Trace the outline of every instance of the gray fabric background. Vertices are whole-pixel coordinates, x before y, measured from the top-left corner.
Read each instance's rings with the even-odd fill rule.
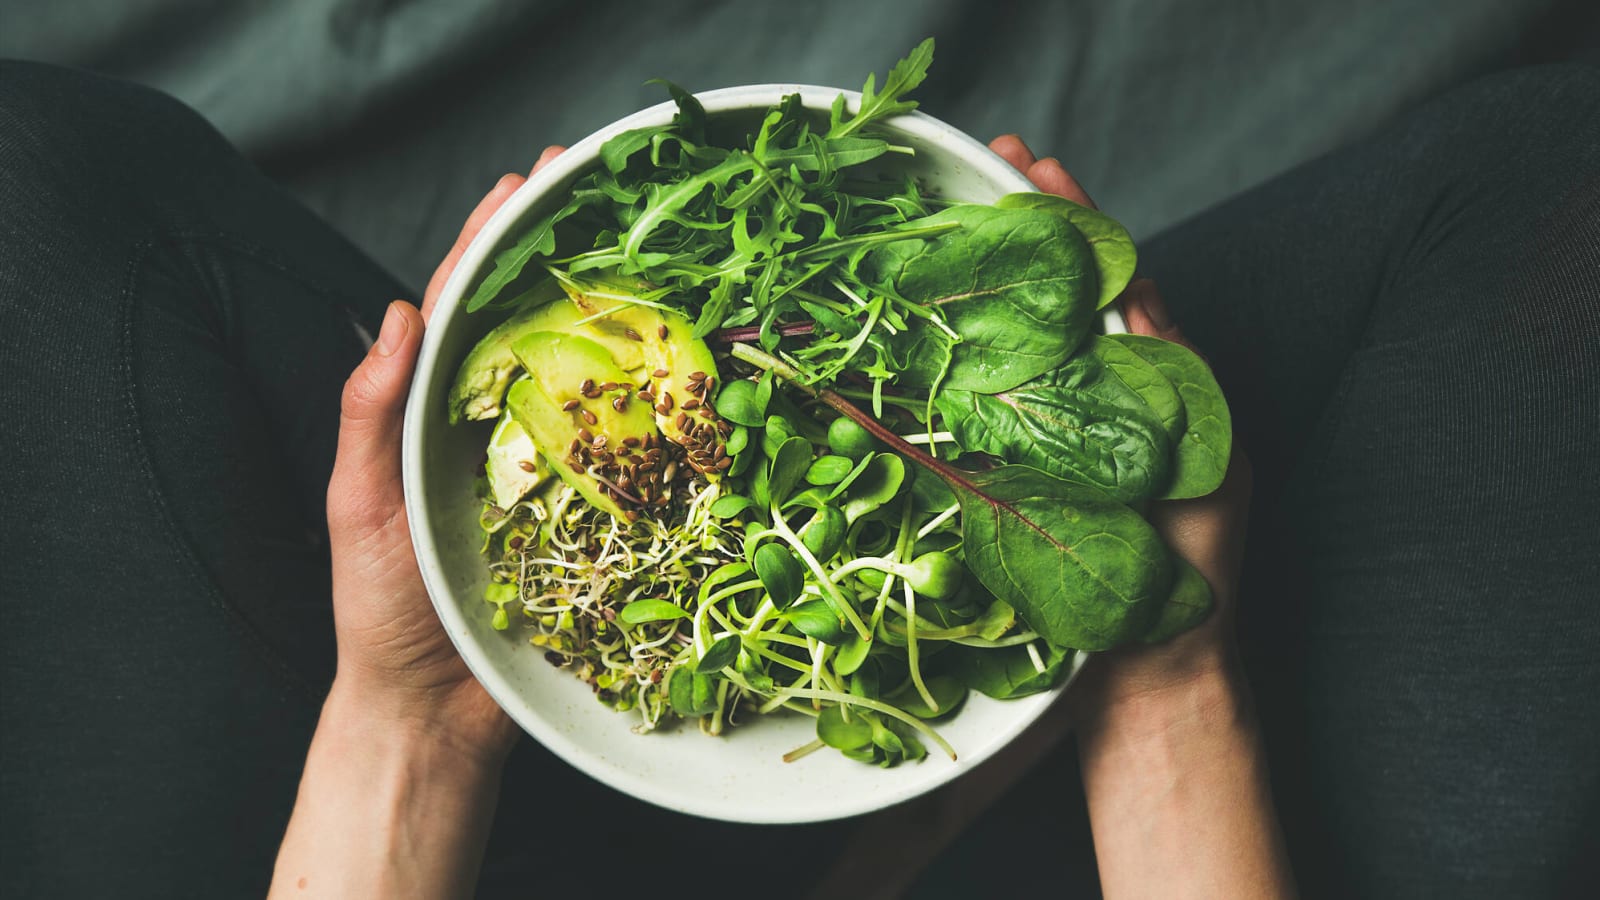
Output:
[[[420,288],[473,204],[502,172],[524,170],[547,143],[567,143],[664,95],[642,82],[660,75],[697,90],[758,81],[799,81],[855,88],[930,33],[940,42],[931,79],[920,93],[924,109],[982,138],[1019,131],[1040,154],[1058,155],[1104,207],[1142,237],[1371,129],[1401,109],[1469,76],[1516,63],[1568,58],[1595,44],[1600,32],[1600,5],[1589,0],[1122,0],[986,3],[957,0],[824,0],[811,4],[739,0],[657,0],[647,3],[534,0],[296,0],[220,3],[209,0],[0,0],[0,55],[78,65],[160,87],[197,108],[260,165],[405,281]]]

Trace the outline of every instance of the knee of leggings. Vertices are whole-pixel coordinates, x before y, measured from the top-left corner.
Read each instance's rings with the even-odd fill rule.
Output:
[[[1490,322],[1539,313],[1526,307],[1549,295],[1528,287],[1544,282],[1596,299],[1595,273],[1600,271],[1600,80],[1600,69],[1578,64],[1559,64],[1509,71],[1481,78],[1443,95],[1390,136],[1408,159],[1399,173],[1414,182],[1399,189],[1416,192],[1400,225],[1399,243],[1388,262],[1388,300],[1378,303],[1377,315],[1402,332],[1435,330],[1443,323]],[[1591,327],[1600,302],[1589,302],[1585,314]]]
[[[153,89],[80,70],[24,61],[0,61],[0,210],[14,210],[42,200],[73,205],[80,201],[102,207],[120,197],[159,195],[164,185],[193,174],[195,154],[226,146],[225,140],[198,114],[178,100]]]

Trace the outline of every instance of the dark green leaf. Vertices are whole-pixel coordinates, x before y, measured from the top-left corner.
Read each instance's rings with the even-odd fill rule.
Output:
[[[717,707],[716,679],[692,670],[681,664],[671,670],[668,677],[668,699],[673,710],[681,716],[693,717],[713,713]]]
[[[842,750],[854,750],[870,745],[872,740],[872,728],[860,713],[852,713],[848,721],[844,719],[843,712],[839,706],[830,706],[823,709],[817,718],[817,735],[826,745]]]
[[[1088,242],[1093,253],[1098,276],[1099,290],[1098,308],[1103,308],[1118,297],[1135,273],[1137,256],[1134,244],[1126,229],[1117,221],[1097,210],[1056,195],[1039,193],[1018,193],[1002,197],[994,204],[1001,208],[1028,208],[1048,211],[1061,216],[1073,225]]]
[[[1060,683],[1070,671],[1075,651],[1036,641],[1045,670],[1040,673],[1025,645],[996,648],[982,648],[959,645],[952,645],[946,652],[952,674],[968,687],[996,699],[1011,699],[1051,689]]]
[[[1031,466],[1062,478],[1085,481],[1103,489],[1125,503],[1156,495],[1166,484],[1170,456],[1166,431],[1138,395],[1108,373],[1098,357],[1079,353],[1060,368],[1020,386],[993,395],[955,390],[941,391],[936,401],[945,423],[965,451],[990,453],[1012,463]]]
[[[555,253],[555,226],[585,207],[603,199],[603,194],[585,192],[575,196],[564,206],[541,219],[521,234],[515,243],[495,256],[493,269],[477,286],[465,305],[467,312],[474,312],[495,299],[501,291],[515,280],[535,256],[549,257]]]
[[[1142,639],[1147,644],[1159,643],[1190,629],[1201,623],[1209,615],[1212,604],[1212,593],[1204,577],[1191,564],[1174,554],[1173,561],[1175,572],[1173,585],[1168,597],[1162,606],[1155,623]]]
[[[1166,548],[1152,527],[1135,512],[1092,486],[1065,481],[1034,469],[1014,465],[947,478],[961,506],[963,541],[967,566],[986,588],[1015,608],[1031,628],[1053,644],[1088,650],[1104,650],[1139,637],[1152,621],[1171,584],[1171,567]]]
[[[770,502],[780,505],[787,499],[810,466],[812,459],[812,446],[806,439],[797,436],[789,438],[783,442],[774,456],[768,484]]]
[[[991,641],[996,640],[1012,628],[1016,620],[1015,610],[1004,601],[995,597],[979,616],[975,623],[979,625],[978,636]]]
[[[600,151],[600,159],[610,173],[621,173],[633,154],[650,146],[654,137],[672,126],[651,126],[624,132],[610,139],[603,144]]]
[[[1123,344],[1097,335],[1092,335],[1068,363],[1073,364],[1080,356],[1091,355],[1099,359],[1105,372],[1141,398],[1150,411],[1161,423],[1169,438],[1169,447],[1175,447],[1186,426],[1183,403],[1175,388],[1156,367]]]
[[[748,380],[740,379],[723,384],[717,393],[714,405],[718,414],[723,418],[738,425],[749,427],[761,427],[765,421],[765,403],[757,403],[757,384]]]
[[[861,474],[851,482],[845,493],[844,514],[849,522],[854,523],[857,519],[887,503],[895,497],[905,480],[905,464],[899,456],[891,453],[881,453],[873,456]]]
[[[801,595],[804,586],[805,572],[801,564],[787,545],[772,540],[759,546],[754,555],[754,568],[768,594],[779,609],[785,608]]]
[[[647,598],[633,601],[623,607],[618,616],[625,624],[640,624],[689,617],[689,613],[681,607],[668,601]]]
[[[969,687],[955,678],[947,675],[936,675],[925,678],[924,683],[938,705],[938,710],[929,707],[914,685],[909,685],[900,692],[886,699],[889,703],[918,718],[925,719],[940,719],[956,713],[966,698]]]
[[[829,138],[843,137],[874,121],[914,109],[917,103],[900,99],[924,81],[933,57],[934,41],[928,37],[906,57],[895,64],[886,78],[881,92],[875,90],[875,76],[869,76],[863,89],[860,107],[854,116],[830,127]],[[837,121],[843,115],[837,107],[833,115]]]
[[[936,310],[962,341],[951,348],[951,362],[943,384],[947,388],[991,393],[1014,387],[1059,366],[1074,350],[1092,326],[1097,285],[1092,252],[1079,232],[1059,216],[1035,210],[1003,210],[963,203],[912,223],[921,226],[956,222],[960,229],[931,238],[900,241],[871,250],[864,259],[860,271],[864,279],[909,301]],[[895,341],[902,347],[926,342],[937,327],[920,318]],[[927,388],[935,382],[923,368],[901,374],[900,383]]]
[[[841,646],[833,658],[833,668],[836,674],[843,676],[850,676],[858,670],[866,659],[873,647],[872,643],[864,640],[853,630],[847,633]]]
[[[832,455],[824,455],[813,461],[805,476],[807,482],[814,485],[830,485],[838,483],[850,474],[854,467],[852,460],[844,456]]]
[[[828,506],[820,506],[799,533],[802,542],[811,553],[820,561],[827,562],[839,551],[845,540],[848,530],[848,523],[843,512],[836,507]]]
[[[709,511],[712,516],[719,518],[731,518],[740,514],[754,506],[753,502],[750,498],[734,494],[729,494],[719,498],[710,505]]]
[[[713,674],[733,664],[742,646],[740,635],[736,633],[731,633],[715,641],[697,661],[695,667],[696,673]]]
[[[788,609],[784,615],[801,633],[828,644],[839,644],[846,633],[838,614],[824,600],[813,600],[798,604]]]
[[[1174,447],[1173,471],[1167,488],[1160,499],[1181,499],[1202,496],[1216,490],[1225,476],[1231,452],[1231,415],[1222,392],[1206,363],[1184,346],[1152,337],[1129,334],[1108,335],[1155,366],[1175,388],[1183,402],[1185,413],[1185,431]]]
[[[878,442],[865,428],[848,418],[841,416],[830,423],[827,434],[827,443],[834,454],[858,461],[878,448]]]

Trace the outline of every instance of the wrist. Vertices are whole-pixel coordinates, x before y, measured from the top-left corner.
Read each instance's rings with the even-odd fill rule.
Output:
[[[1135,741],[1218,724],[1247,724],[1253,715],[1248,690],[1235,654],[1219,641],[1198,640],[1203,635],[1193,635],[1197,640],[1188,646],[1165,648],[1159,659],[1146,656],[1158,648],[1141,648],[1125,656],[1093,661],[1068,696],[1079,741]]]
[[[400,691],[373,684],[369,679],[342,671],[335,677],[320,718],[317,732],[345,745],[366,747],[372,755],[395,760],[412,759],[449,766],[465,775],[496,778],[520,732],[507,716],[485,696],[474,702],[452,702],[452,688],[433,692]],[[474,682],[453,689],[482,691]]]

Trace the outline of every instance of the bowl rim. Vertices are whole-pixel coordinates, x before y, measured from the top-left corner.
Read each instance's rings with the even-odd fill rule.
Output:
[[[464,313],[465,292],[505,236],[547,194],[596,164],[600,148],[608,139],[632,129],[669,123],[677,106],[669,100],[624,116],[577,141],[519,187],[489,219],[471,241],[442,288],[425,333],[408,397],[402,432],[402,476],[405,506],[414,551],[429,597],[455,649],[487,693],[516,724],[561,759],[609,787],[663,808],[718,820],[755,824],[797,824],[834,820],[884,809],[937,789],[988,760],[1044,716],[1077,678],[1090,653],[1077,650],[1064,683],[1035,700],[1035,713],[1010,718],[984,750],[963,754],[956,760],[927,760],[938,765],[925,778],[909,779],[878,793],[824,797],[803,812],[769,810],[764,806],[673,790],[660,782],[588,752],[557,729],[547,725],[506,676],[475,645],[466,611],[452,594],[422,496],[424,427],[421,408],[439,378],[453,378],[454,366],[440,366],[440,345],[447,326]],[[1036,190],[1025,175],[972,136],[918,109],[889,118],[885,123],[921,141],[942,145],[992,183],[1016,191]],[[798,94],[804,107],[825,112],[840,94],[851,111],[859,108],[861,96],[857,91],[800,83],[763,83],[728,87],[693,94],[709,115],[769,108],[787,95]],[[1103,311],[1106,331],[1127,330],[1114,306]]]

